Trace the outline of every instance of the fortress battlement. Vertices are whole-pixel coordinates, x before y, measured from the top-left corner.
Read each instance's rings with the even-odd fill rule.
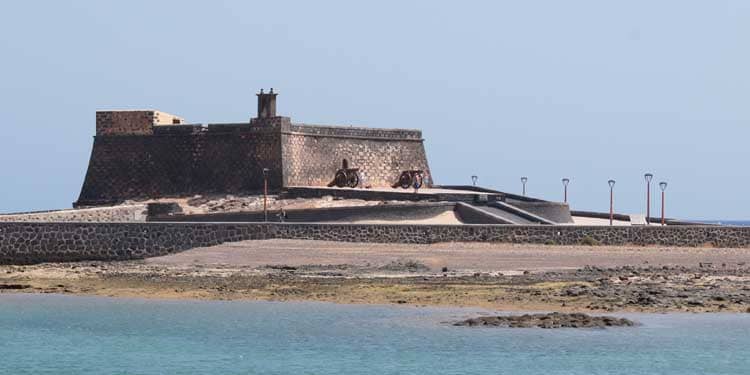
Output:
[[[204,131],[254,131],[278,128],[286,134],[302,134],[312,136],[348,137],[357,138],[375,138],[423,141],[422,132],[417,129],[378,128],[347,125],[326,125],[303,123],[292,123],[289,117],[278,116],[260,121],[253,121],[242,123],[186,123],[184,119],[175,115],[156,110],[97,111],[96,136],[187,134],[193,134]]]
[[[109,110],[109,111],[96,111],[96,135],[140,135],[153,134],[153,128],[158,126],[169,125],[178,125],[186,122],[183,118],[164,112],[156,110]]]

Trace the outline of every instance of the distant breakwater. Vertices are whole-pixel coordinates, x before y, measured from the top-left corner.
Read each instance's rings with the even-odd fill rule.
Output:
[[[164,255],[189,249],[245,240],[278,239],[293,239],[380,243],[403,243],[426,244],[444,242],[485,242],[563,245],[647,245],[693,247],[707,246],[722,247],[750,247],[750,227],[710,226],[613,226],[493,225],[412,225],[289,223],[178,223],[156,222],[136,223],[132,222],[114,223],[33,223],[10,222],[0,224],[0,264],[29,264],[45,262],[61,262],[91,260],[131,260]]]

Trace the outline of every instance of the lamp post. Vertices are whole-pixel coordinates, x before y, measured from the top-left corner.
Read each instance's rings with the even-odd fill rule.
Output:
[[[562,183],[564,187],[564,203],[567,203],[567,190],[570,179],[568,178],[563,178],[562,181]]]
[[[474,175],[471,176],[473,186],[476,186],[477,184],[478,176]]]
[[[616,181],[611,179],[608,182],[610,189],[610,226],[614,225],[613,224],[613,218],[614,214],[613,205],[613,189],[615,185]]]
[[[644,174],[644,178],[646,182],[647,197],[646,224],[649,225],[650,223],[650,187],[651,181],[653,177],[653,174],[649,173]]]
[[[665,191],[667,187],[667,182],[661,182],[660,181],[659,186],[661,190],[661,225],[664,226],[665,224]]]
[[[269,169],[267,168],[263,168],[262,173],[263,171],[264,187],[264,198],[263,202],[264,220],[266,222],[268,221],[267,204],[268,186],[267,179],[269,171]]]
[[[528,180],[528,178],[524,176],[525,177],[521,177],[522,187],[522,195],[525,196],[526,194],[526,184]]]

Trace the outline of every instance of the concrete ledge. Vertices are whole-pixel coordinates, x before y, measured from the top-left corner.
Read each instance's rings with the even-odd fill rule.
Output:
[[[750,248],[750,227],[709,226],[645,227],[559,226],[524,225],[389,225],[365,224],[276,223],[153,223],[0,223],[0,264],[23,264],[93,260],[130,260],[163,255],[198,247],[212,246],[227,242],[263,239],[293,239],[380,243],[414,243],[425,244],[443,242],[494,242],[574,245],[578,244],[633,245],[743,247]]]
[[[556,224],[555,222],[522,209],[514,205],[509,204],[504,202],[490,202],[489,206],[495,207],[518,216],[535,223],[552,225]]]
[[[573,221],[568,204],[563,203],[553,202],[534,202],[517,201],[513,202],[507,202],[519,209],[545,219],[550,222],[559,224],[568,223],[573,223]]]
[[[510,220],[480,209],[474,206],[461,202],[456,202],[454,210],[461,220],[463,222],[467,224],[517,224]]]
[[[282,198],[318,198],[326,196],[331,196],[344,199],[353,199],[387,201],[389,200],[400,201],[445,202],[474,202],[478,195],[464,192],[453,192],[447,191],[436,193],[427,193],[422,190],[417,193],[410,189],[395,188],[388,190],[351,188],[332,188],[292,186],[283,188],[281,194]],[[499,196],[493,195],[488,195],[488,200],[493,201],[497,200]]]
[[[432,186],[435,188],[449,189],[458,190],[473,191],[490,194],[493,194],[501,196],[503,201],[507,199],[511,200],[527,202],[547,202],[547,201],[540,199],[527,196],[519,195],[496,190],[483,187],[479,186],[467,185],[441,185]]]

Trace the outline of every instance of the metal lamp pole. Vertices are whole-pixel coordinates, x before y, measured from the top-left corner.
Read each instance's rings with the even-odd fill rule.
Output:
[[[478,176],[474,175],[471,176],[473,186],[476,186],[477,184]]]
[[[614,214],[613,205],[613,189],[615,185],[616,181],[611,179],[608,182],[610,189],[610,226],[614,225],[613,224],[613,218]]]
[[[525,177],[521,177],[522,187],[522,195],[525,196],[526,194],[526,184],[528,180],[528,178],[524,176]]]
[[[650,187],[651,181],[654,175],[650,173],[646,173],[644,176],[645,182],[646,180],[647,196],[647,203],[646,220],[646,224],[649,225],[650,223]]]
[[[269,168],[263,168],[262,173],[263,171],[264,187],[264,198],[263,202],[264,220],[266,222],[268,221],[267,204],[268,187],[267,178],[269,172]]]
[[[570,181],[570,179],[568,178],[563,178],[562,181],[564,188],[564,203],[567,203],[568,189],[568,185]]]
[[[665,224],[665,191],[667,187],[667,182],[661,182],[660,181],[659,186],[661,190],[661,225],[664,226]]]

